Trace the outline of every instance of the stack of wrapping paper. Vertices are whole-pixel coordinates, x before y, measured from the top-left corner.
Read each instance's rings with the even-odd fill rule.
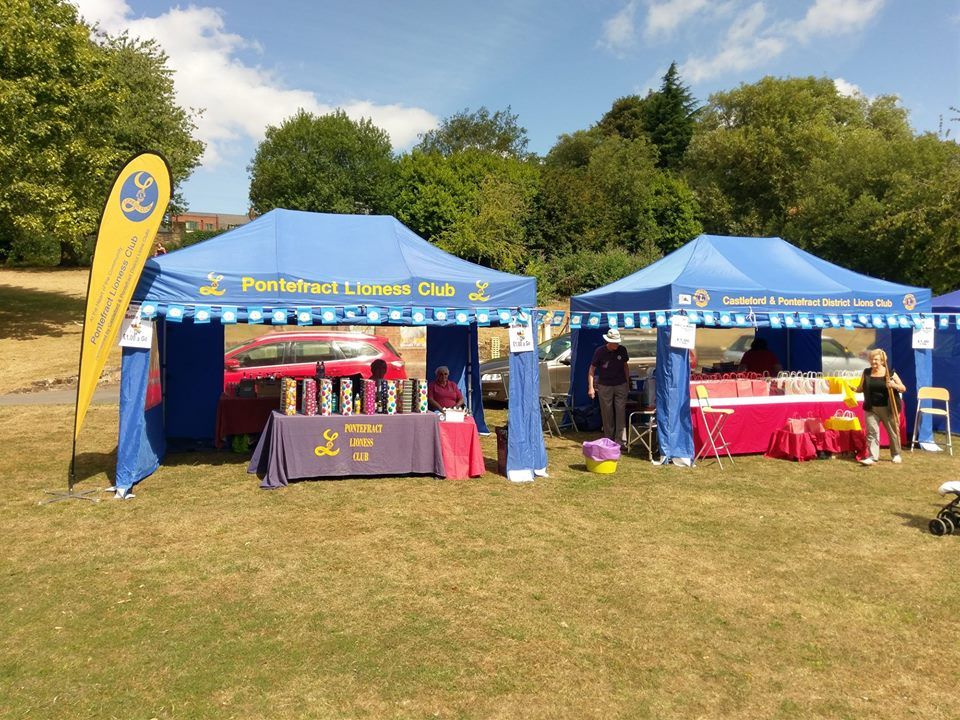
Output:
[[[317,415],[318,408],[317,399],[317,385],[315,379],[308,378],[300,381],[300,413],[310,416]]]
[[[339,380],[339,410],[341,415],[352,415],[354,410],[353,403],[353,379],[348,377],[341,377]]]
[[[428,412],[428,382],[424,379],[415,379],[413,382],[415,387],[414,400],[415,412],[424,413]]]
[[[297,392],[296,381],[292,378],[283,378],[281,384],[281,389],[280,398],[282,411],[286,415],[297,415]]]
[[[392,415],[397,413],[398,406],[397,385],[397,381],[391,380],[386,380],[386,393],[384,410],[385,414]]]
[[[401,413],[410,413],[415,412],[416,403],[415,402],[415,381],[411,380],[408,380],[402,383],[402,390],[400,394],[401,400]]]
[[[376,393],[377,385],[375,380],[364,379],[362,382],[362,411],[364,414],[371,415],[376,413]]]
[[[323,416],[328,416],[332,414],[334,410],[333,381],[329,378],[322,378],[319,382],[319,414]]]

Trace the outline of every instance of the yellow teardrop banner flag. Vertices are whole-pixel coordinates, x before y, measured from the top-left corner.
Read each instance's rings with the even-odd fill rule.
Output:
[[[89,278],[81,349],[74,436],[74,449],[87,410],[107,358],[116,341],[125,313],[153,244],[171,195],[171,178],[168,164],[161,155],[147,152],[131,159],[120,172],[107,199],[101,220]]]

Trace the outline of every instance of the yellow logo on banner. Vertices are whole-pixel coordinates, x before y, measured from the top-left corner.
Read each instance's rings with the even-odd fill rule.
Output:
[[[490,300],[490,297],[484,295],[485,291],[489,285],[489,282],[476,281],[476,285],[477,291],[468,295],[469,300],[485,302]]]
[[[705,289],[697,289],[693,295],[694,302],[697,306],[702,308],[707,306],[710,300],[710,296]]]
[[[207,277],[210,282],[209,286],[201,286],[199,289],[199,293],[203,295],[209,295],[220,296],[225,293],[225,289],[219,289],[219,284],[223,279],[223,275],[215,274],[214,272],[210,272]]]
[[[916,297],[911,293],[909,293],[904,296],[903,301],[903,305],[907,311],[912,311],[916,306]]]
[[[152,249],[154,239],[169,201],[171,189],[170,171],[165,159],[155,153],[144,153],[131,160],[120,172],[109,195],[101,220],[90,273],[80,357],[80,365],[74,434],[78,436],[87,410],[108,355],[116,343],[121,324],[144,265]]]
[[[339,454],[340,448],[334,449],[335,443],[340,434],[330,429],[326,429],[323,434],[324,439],[326,442],[324,446],[316,446],[314,450],[315,455],[319,457],[328,456],[335,456]]]

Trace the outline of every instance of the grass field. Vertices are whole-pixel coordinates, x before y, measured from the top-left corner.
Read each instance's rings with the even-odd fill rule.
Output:
[[[159,471],[136,487],[136,500],[38,505],[44,490],[65,488],[73,410],[65,406],[0,407],[0,543],[0,718],[958,718],[956,685],[960,537],[934,538],[925,527],[943,502],[934,490],[943,480],[960,477],[960,457],[908,452],[901,467],[886,461],[868,469],[842,459],[797,464],[748,456],[722,472],[712,463],[689,470],[625,458],[614,476],[590,475],[583,468],[579,436],[548,440],[551,478],[516,486],[492,473],[471,482],[412,478],[303,482],[275,492],[260,491],[242,456],[217,451],[170,455]],[[109,486],[115,462],[117,407],[94,406],[79,441],[80,488]],[[496,455],[493,438],[482,440],[489,466]]]

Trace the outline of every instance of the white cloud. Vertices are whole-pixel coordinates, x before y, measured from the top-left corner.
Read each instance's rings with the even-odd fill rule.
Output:
[[[815,0],[803,19],[794,26],[793,31],[798,38],[804,39],[816,36],[838,35],[858,31],[871,20],[881,9],[885,0]]]
[[[722,44],[723,49],[711,57],[689,57],[679,68],[680,76],[694,83],[735,72],[739,72],[765,64],[782,54],[788,45],[782,37],[763,34],[763,24],[766,19],[766,8],[762,2],[756,2],[735,18],[728,29]]]
[[[669,35],[683,22],[708,8],[711,4],[710,0],[667,0],[663,2],[652,2],[648,9],[644,33],[649,37]]]
[[[232,146],[248,138],[258,142],[263,136],[266,126],[278,124],[301,108],[320,115],[338,108],[354,119],[369,118],[388,133],[395,148],[404,149],[413,144],[418,134],[438,126],[438,119],[426,110],[397,104],[379,105],[359,98],[335,105],[323,102],[311,91],[285,88],[282,82],[267,70],[247,64],[239,56],[240,50],[260,50],[255,42],[227,31],[222,10],[210,7],[176,7],[159,16],[135,18],[131,9],[124,0],[73,0],[85,19],[113,35],[128,29],[131,36],[156,39],[169,57],[169,66],[175,71],[174,80],[178,103],[185,107],[203,109],[203,113],[196,119],[198,137],[208,144],[202,162],[208,168],[231,156]]]
[[[814,0],[801,20],[775,22],[768,18],[767,8],[764,2],[755,2],[733,19],[720,45],[722,49],[712,56],[690,56],[679,68],[682,77],[694,83],[763,66],[781,55],[798,42],[807,42],[818,37],[853,33],[859,31],[881,10],[885,0]]]
[[[839,77],[834,79],[834,84],[838,93],[842,96],[851,97],[866,97],[860,88],[860,87]]]
[[[631,0],[617,14],[605,22],[603,28],[603,36],[600,44],[614,52],[620,52],[631,45],[635,36],[635,24],[636,0]]]

